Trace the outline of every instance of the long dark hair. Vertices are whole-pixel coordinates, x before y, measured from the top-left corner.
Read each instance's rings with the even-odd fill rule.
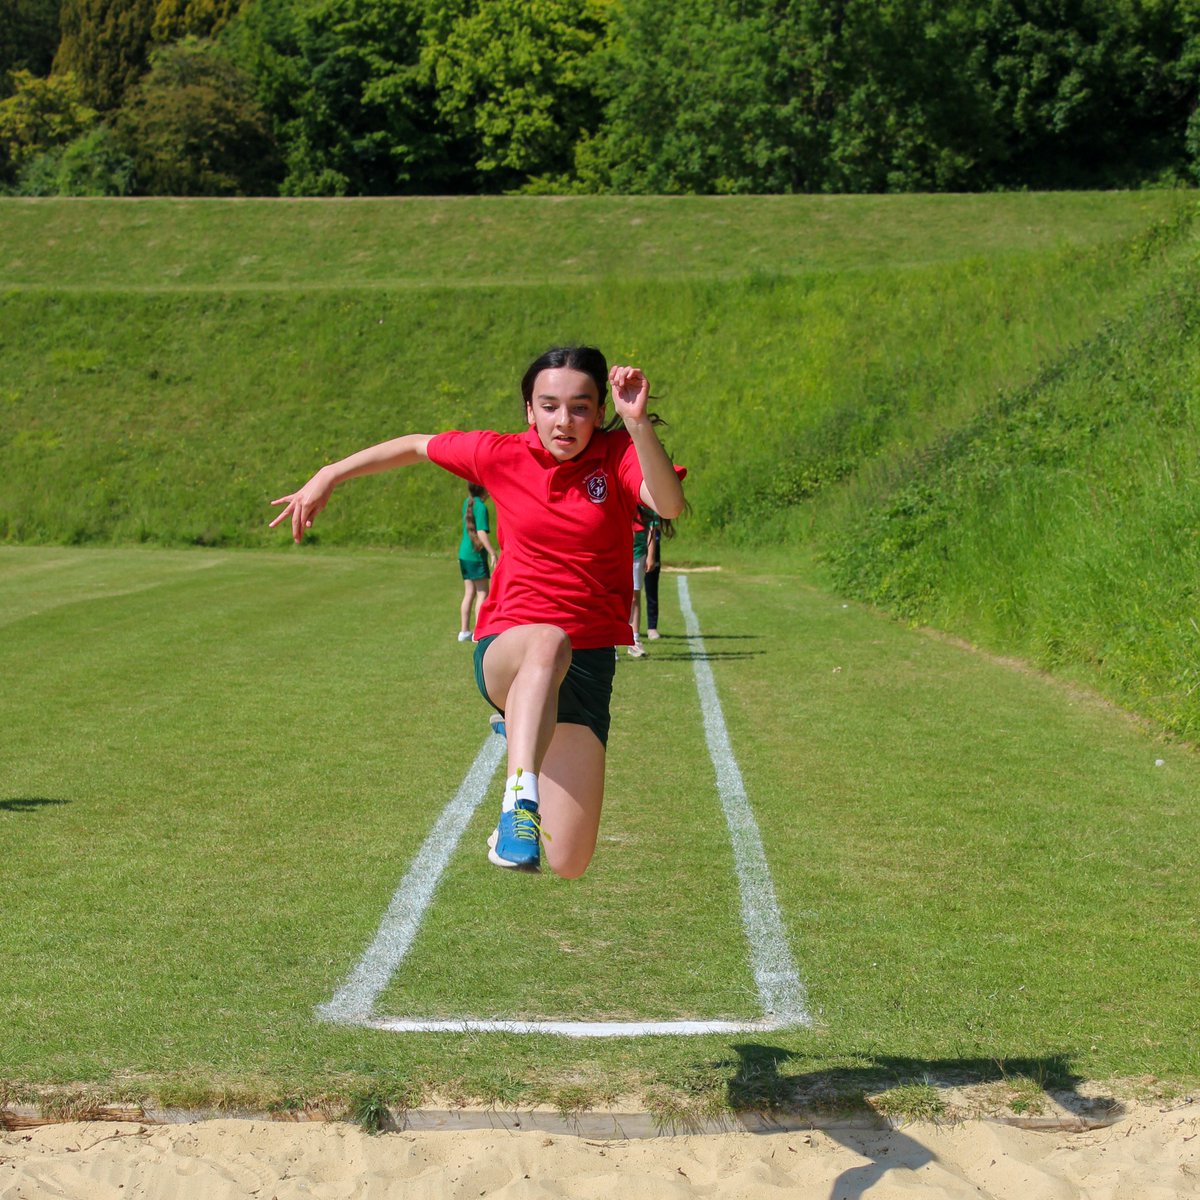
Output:
[[[543,370],[565,368],[581,372],[589,376],[596,385],[598,401],[600,408],[606,403],[609,394],[608,365],[604,355],[597,347],[573,345],[549,348],[526,369],[520,385],[525,406],[532,404],[533,390],[537,377]],[[619,427],[622,423],[620,415],[614,412],[602,427],[607,432]],[[666,424],[657,413],[649,413],[648,417],[653,425]]]
[[[521,391],[526,406],[532,403],[533,389],[538,375],[544,370],[562,368],[579,371],[589,376],[596,385],[598,400],[601,405],[606,401],[608,386],[608,364],[602,352],[594,346],[556,346],[547,350],[530,365],[522,377]]]

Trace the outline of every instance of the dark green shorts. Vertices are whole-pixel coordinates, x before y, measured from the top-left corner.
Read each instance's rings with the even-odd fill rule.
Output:
[[[610,703],[615,667],[615,653],[612,647],[596,649],[573,650],[571,664],[559,690],[557,716],[558,723],[581,724],[593,730],[603,746],[607,746],[610,723]],[[488,647],[497,635],[490,635],[477,642],[474,654],[474,668],[477,685],[485,700],[503,716],[503,711],[493,702],[486,689],[483,670],[483,659]]]
[[[488,579],[490,575],[487,560],[464,560],[460,558],[459,563],[461,575],[464,581],[471,580]]]

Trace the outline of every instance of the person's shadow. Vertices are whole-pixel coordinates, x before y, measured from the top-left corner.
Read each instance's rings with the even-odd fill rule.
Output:
[[[1103,1108],[1107,1125],[1124,1111],[1116,1100],[1080,1096],[1076,1089],[1082,1079],[1071,1071],[1066,1054],[987,1061],[982,1059],[918,1060],[887,1056],[871,1056],[863,1066],[833,1071],[787,1075],[781,1066],[801,1055],[776,1046],[749,1043],[732,1046],[738,1057],[720,1065],[736,1068],[727,1086],[729,1105],[735,1112],[757,1114],[759,1133],[784,1128],[783,1116],[808,1115],[811,1125],[868,1161],[842,1172],[831,1185],[830,1200],[859,1200],[891,1170],[915,1171],[938,1160],[934,1152],[867,1108],[862,1097],[904,1082],[925,1081],[986,1083],[1021,1076],[1042,1081],[1066,1109],[1081,1115]],[[890,1130],[886,1139],[877,1136],[881,1128]],[[797,1128],[793,1119],[786,1127]]]
[[[0,812],[25,813],[34,812],[43,807],[69,804],[68,800],[62,799],[39,797],[17,797],[0,799]]]

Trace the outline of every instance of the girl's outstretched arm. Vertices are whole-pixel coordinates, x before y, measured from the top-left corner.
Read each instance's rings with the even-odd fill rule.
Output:
[[[644,479],[640,497],[643,503],[668,520],[677,517],[684,511],[684,494],[677,474],[648,417],[649,384],[641,370],[630,366],[613,366],[609,373],[613,403],[634,443]]]
[[[301,489],[270,502],[275,506],[284,505],[283,511],[269,524],[272,529],[290,516],[294,541],[299,544],[305,530],[311,528],[314,519],[325,507],[335,487],[348,479],[410,465],[428,460],[426,448],[432,434],[409,434],[362,450],[344,459],[321,468]]]

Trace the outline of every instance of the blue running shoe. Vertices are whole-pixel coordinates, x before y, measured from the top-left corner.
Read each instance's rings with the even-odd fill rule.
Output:
[[[503,715],[499,713],[492,713],[489,718],[490,727],[492,732],[502,737],[506,737],[506,730],[505,719]]]
[[[498,866],[534,870],[540,869],[540,849],[541,829],[537,803],[530,800],[518,799],[514,808],[501,814],[497,828],[489,839],[489,861]]]

